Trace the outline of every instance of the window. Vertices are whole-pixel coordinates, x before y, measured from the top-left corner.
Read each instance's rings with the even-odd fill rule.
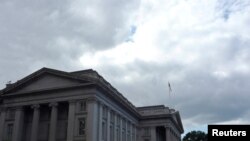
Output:
[[[110,117],[112,124],[114,122],[115,118],[114,112],[110,112]]]
[[[130,134],[128,132],[127,137],[127,141],[130,141]]]
[[[116,122],[117,126],[120,126],[120,118],[117,114]]]
[[[103,118],[107,118],[107,111],[108,113],[107,109],[108,108],[103,107]]]
[[[117,137],[116,141],[120,141],[120,135],[119,128],[117,128],[116,131]]]
[[[10,120],[14,120],[15,116],[15,110],[11,109],[9,109],[7,113],[7,119]]]
[[[11,124],[7,124],[7,140],[12,140],[13,127],[13,123],[9,123]]]
[[[122,121],[122,128],[124,128],[125,130],[126,124],[125,126],[126,122],[124,118]]]
[[[79,124],[78,133],[80,136],[85,135],[85,131],[86,127],[85,129],[86,125],[86,121],[85,118],[79,118]]]
[[[132,125],[132,141],[135,141],[135,127],[136,126]]]
[[[144,135],[149,136],[150,134],[150,128],[149,127],[145,127],[144,130]]]
[[[110,141],[114,141],[114,129],[112,124],[110,127]]]
[[[86,111],[87,105],[86,107],[86,102],[85,101],[81,101],[80,103],[79,101],[79,111]]]
[[[106,121],[103,121],[102,124],[102,140],[105,141],[106,141],[107,137],[107,131],[106,124],[107,126]]]
[[[123,128],[122,135],[122,141],[125,141],[126,137],[125,130]]]

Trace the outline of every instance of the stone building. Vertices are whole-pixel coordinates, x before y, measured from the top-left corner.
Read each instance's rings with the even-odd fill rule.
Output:
[[[94,70],[85,70],[73,72],[66,72],[47,68],[43,68],[12,84],[7,84],[5,89],[0,91],[0,141],[180,141],[183,128],[179,112],[162,105],[142,107],[136,107],[132,104],[108,82]]]

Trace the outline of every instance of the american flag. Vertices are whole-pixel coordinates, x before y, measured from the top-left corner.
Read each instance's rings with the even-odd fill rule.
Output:
[[[172,89],[170,83],[170,82],[168,82],[169,92],[169,96],[172,91]]]

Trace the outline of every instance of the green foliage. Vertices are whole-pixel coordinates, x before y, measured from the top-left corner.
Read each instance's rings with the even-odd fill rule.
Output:
[[[189,132],[184,136],[183,141],[207,141],[207,134],[205,132],[199,131],[193,131]]]

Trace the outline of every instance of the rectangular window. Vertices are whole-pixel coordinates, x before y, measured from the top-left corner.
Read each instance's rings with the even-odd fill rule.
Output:
[[[87,105],[85,101],[81,101],[79,104],[79,111],[86,111],[87,107]]]
[[[130,138],[130,134],[128,132],[127,137],[127,141],[131,141]]]
[[[107,108],[103,107],[103,118],[107,118]]]
[[[7,113],[7,119],[10,120],[14,120],[15,116],[15,110],[11,109],[9,109]]]
[[[120,118],[117,114],[116,123],[118,127],[120,124]]]
[[[149,136],[150,134],[150,128],[149,127],[145,127],[144,130],[144,134],[145,136]]]
[[[111,125],[110,128],[110,141],[114,141],[114,133],[113,128],[114,130],[113,125]]]
[[[12,140],[13,128],[13,123],[11,123],[7,125],[7,140]]]
[[[131,125],[128,121],[127,123],[127,131],[130,132],[130,125]]]
[[[85,118],[79,118],[79,125],[78,123],[79,127],[78,130],[78,134],[81,136],[85,135],[86,123],[86,122]]]
[[[122,128],[124,128],[125,130],[126,126],[125,123],[126,125],[126,122],[124,118],[122,121]]]
[[[122,135],[122,141],[125,141],[126,137],[125,130],[123,128]]]
[[[113,117],[115,117],[114,112],[110,112],[110,115],[111,123],[114,123],[115,118]]]
[[[107,127],[106,129],[107,126],[106,121],[103,121],[102,124],[102,140],[105,141],[107,140]]]
[[[115,140],[120,141],[120,135],[119,128],[116,129],[117,139]]]

